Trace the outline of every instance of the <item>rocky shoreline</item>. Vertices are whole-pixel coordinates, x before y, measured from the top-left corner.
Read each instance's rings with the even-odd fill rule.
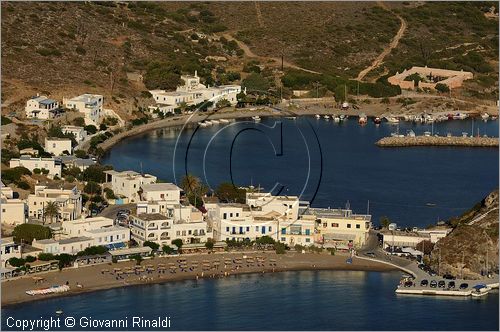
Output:
[[[465,147],[499,147],[499,139],[490,137],[447,137],[425,136],[417,136],[415,137],[405,136],[403,137],[385,137],[376,142],[375,144],[380,147],[401,147],[424,146],[442,146]]]

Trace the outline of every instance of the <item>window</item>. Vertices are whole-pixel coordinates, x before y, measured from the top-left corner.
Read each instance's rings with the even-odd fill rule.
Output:
[[[309,243],[310,242],[310,238],[306,238],[305,241],[305,242]]]
[[[223,215],[223,219],[227,219],[227,213],[224,213]]]
[[[339,227],[339,224],[337,223],[333,223],[332,222],[331,227]]]
[[[284,235],[286,234],[286,228],[282,228],[281,230],[281,234]]]
[[[272,227],[270,225],[268,229],[269,229],[269,233],[270,232],[272,231]]]
[[[347,224],[347,228],[351,228],[351,224]]]
[[[327,223],[323,223],[323,227],[326,228],[327,227]]]
[[[284,242],[286,241],[286,238],[285,237],[281,237],[281,241]]]
[[[226,232],[229,232],[230,230],[230,228],[228,227],[226,227]]]
[[[188,230],[188,235],[191,235],[192,234],[192,230]]]
[[[360,224],[356,224],[356,229],[360,229]]]
[[[250,227],[246,227],[246,231],[249,232],[250,231]]]
[[[306,229],[305,231],[305,235],[309,236],[310,234],[310,229]]]

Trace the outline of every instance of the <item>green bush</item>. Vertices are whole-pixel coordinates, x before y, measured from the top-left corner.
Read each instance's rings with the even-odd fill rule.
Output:
[[[52,234],[50,228],[41,225],[33,224],[22,224],[15,227],[12,234],[15,242],[19,243],[22,241],[25,243],[31,244],[34,238],[35,239],[39,240],[43,239],[47,239],[51,238]]]
[[[54,260],[55,258],[55,256],[53,254],[49,253],[41,253],[38,255],[38,259],[42,261],[47,261]]]

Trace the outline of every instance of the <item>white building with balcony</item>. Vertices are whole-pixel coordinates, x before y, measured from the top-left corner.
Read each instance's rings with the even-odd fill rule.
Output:
[[[100,123],[103,110],[103,96],[94,94],[82,94],[82,95],[68,99],[64,98],[63,101],[64,107],[75,110],[84,114],[85,124],[90,125],[98,126]]]
[[[141,174],[134,171],[126,171],[120,172],[112,170],[103,172],[106,174],[106,181],[105,186],[111,188],[116,196],[122,196],[128,198],[129,202],[136,202],[141,201],[140,192],[141,194],[141,188],[145,185],[155,183],[157,179],[155,176],[148,174]]]
[[[64,134],[72,134],[75,138],[77,142],[80,142],[84,140],[87,136],[87,134],[83,127],[78,126],[66,125],[67,126],[62,126],[61,129]]]
[[[36,97],[33,97],[27,101],[25,109],[26,116],[29,118],[33,118],[46,120],[54,118],[57,114],[61,112],[61,110],[57,101],[49,98],[45,96],[41,96],[37,95]]]
[[[82,209],[82,198],[81,193],[75,184],[67,183],[62,184],[57,184],[39,185],[35,186],[35,193],[29,195],[27,200],[28,204],[28,213],[30,217],[41,220],[45,219],[49,223],[51,218],[44,216],[45,208],[48,202],[56,202],[59,208],[59,214],[53,221],[75,220],[81,217]]]
[[[170,183],[149,183],[147,184],[143,184],[141,187],[142,190],[141,197],[143,201],[160,201],[164,202],[168,204],[179,204],[180,200],[180,196],[181,190],[177,185]]]
[[[33,172],[34,169],[45,169],[49,171],[48,174],[50,176],[61,176],[62,172],[62,164],[60,160],[56,158],[34,158],[23,154],[20,158],[15,158],[11,159],[9,163],[9,167],[12,168],[21,166],[26,168]]]

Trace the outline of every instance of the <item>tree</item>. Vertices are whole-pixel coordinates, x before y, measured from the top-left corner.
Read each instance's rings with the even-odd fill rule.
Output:
[[[142,244],[145,246],[146,246],[150,247],[153,251],[158,251],[158,250],[160,246],[159,244],[151,241],[146,241]]]
[[[275,243],[274,246],[276,253],[277,254],[285,254],[286,250],[286,245],[282,243]]]
[[[156,89],[171,90],[175,90],[177,86],[181,83],[180,75],[179,71],[170,64],[163,62],[152,62],[148,67],[144,76],[144,83],[147,89],[152,90]]]
[[[182,178],[181,183],[181,187],[186,194],[187,195],[189,195],[197,192],[199,187],[201,184],[201,182],[199,178],[191,174],[187,174]]]
[[[219,108],[229,107],[231,105],[229,101],[226,99],[221,99],[216,103],[216,107]]]
[[[130,255],[129,258],[134,260],[136,261],[136,265],[140,265],[143,259],[141,255],[139,254],[133,254],[135,255]]]
[[[266,236],[259,237],[256,241],[257,244],[275,244],[276,241],[272,238],[270,236],[264,235]]]
[[[74,119],[73,120],[73,125],[81,127],[84,127],[85,125],[85,121],[83,117],[78,117]]]
[[[435,87],[436,90],[441,93],[446,93],[450,91],[449,87],[447,87],[449,86],[443,83],[437,83]]]
[[[54,260],[55,258],[55,256],[53,254],[49,253],[41,253],[38,255],[38,259],[42,261],[47,261]]]
[[[25,259],[26,262],[30,263],[36,261],[36,257],[29,255],[27,255]]]
[[[97,128],[93,125],[88,125],[84,127],[84,129],[87,133],[91,134],[95,134],[97,132]]]
[[[83,150],[75,150],[74,153],[75,157],[80,158],[87,158],[88,156],[88,154]]]
[[[249,91],[260,92],[267,92],[270,86],[269,82],[265,77],[258,73],[253,72],[255,73],[252,73],[243,80],[242,85],[243,88],[247,88]]]
[[[50,219],[51,223],[52,223],[55,216],[57,220],[60,210],[59,205],[57,202],[53,201],[50,201],[46,203],[44,209],[44,218],[43,223],[45,224],[46,217],[50,217]]]
[[[229,182],[224,182],[219,185],[215,191],[215,195],[218,197],[221,202],[228,203],[240,203],[244,204],[246,201],[246,189],[241,189],[237,187],[233,184]]]
[[[388,228],[389,224],[391,223],[390,219],[386,216],[382,216],[381,218],[380,216],[380,225],[384,228]]]
[[[112,189],[110,188],[104,188],[104,191],[106,199],[116,199],[116,197]]]
[[[162,247],[162,251],[166,254],[168,255],[173,253],[174,251],[175,250],[171,247],[167,245],[163,245]]]
[[[214,246],[214,242],[213,239],[209,238],[208,237],[206,244],[205,242],[205,246],[208,250],[212,251],[210,250],[213,250]]]
[[[99,184],[93,181],[89,181],[84,187],[84,192],[91,195],[97,194],[101,192],[101,188]]]
[[[178,250],[179,248],[180,250],[183,245],[183,240],[181,239],[174,239],[176,240],[172,240],[172,244],[176,246],[177,246]]]
[[[59,261],[58,265],[60,270],[61,270],[65,267],[69,266],[72,262],[74,259],[74,257],[72,255],[64,253],[63,253],[56,256],[54,257]]]
[[[424,253],[424,255],[430,255],[434,247],[434,243],[428,240],[423,240],[416,245],[416,249]]]
[[[25,243],[31,244],[34,238],[38,240],[44,239],[48,239],[52,236],[50,228],[41,225],[33,224],[22,224],[15,227],[13,231],[13,235],[15,243],[21,243],[21,241]]]
[[[103,172],[106,170],[110,170],[113,168],[110,166],[105,166],[99,165],[95,164],[97,165],[92,165],[85,169],[82,175],[82,179],[85,181],[91,181],[99,183],[101,183],[105,182],[106,178],[106,174]]]
[[[13,266],[14,267],[20,267],[24,265],[26,261],[24,259],[15,257],[11,257],[13,258],[9,258],[8,261],[9,265]]]

